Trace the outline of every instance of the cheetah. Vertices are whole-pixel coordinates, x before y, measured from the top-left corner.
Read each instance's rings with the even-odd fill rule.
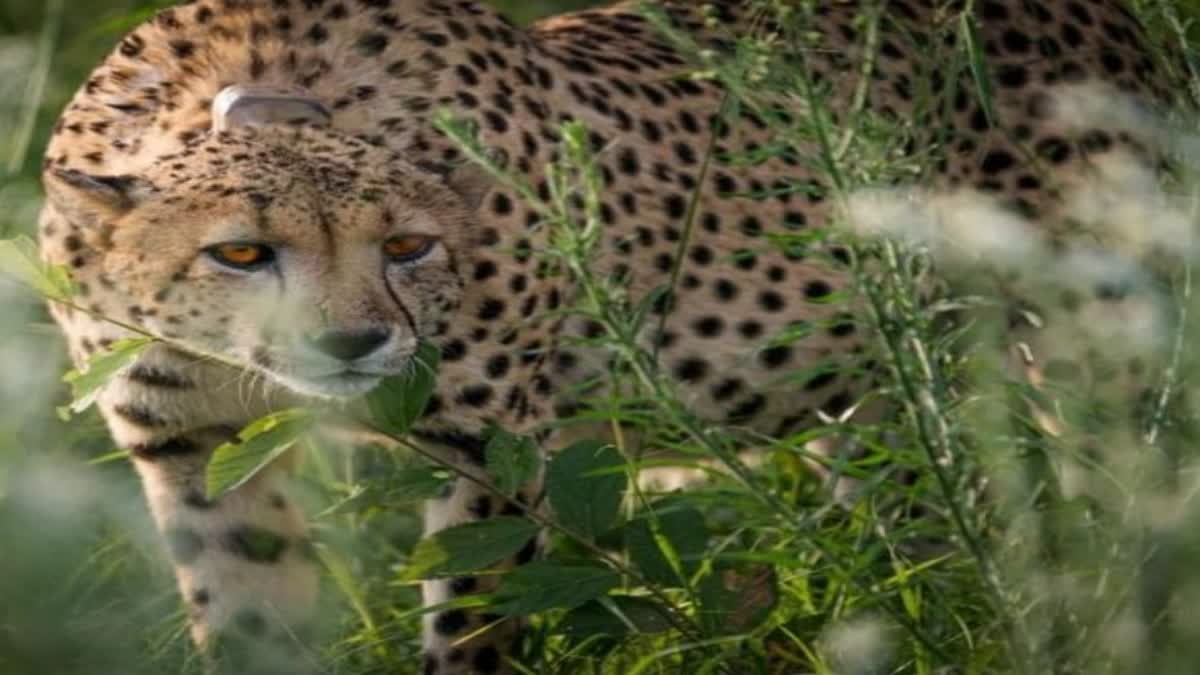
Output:
[[[434,113],[442,108],[475,122],[481,143],[544,196],[564,120],[585,123],[603,181],[603,239],[594,264],[602,273],[622,279],[632,297],[645,297],[677,273],[678,284],[657,307],[663,330],[643,335],[698,416],[775,436],[848,411],[873,385],[863,361],[873,339],[856,318],[850,255],[834,244],[799,253],[772,245],[773,232],[820,232],[832,219],[826,182],[801,156],[776,155],[756,163],[709,163],[705,157],[751,152],[772,143],[771,126],[749,110],[726,120],[718,82],[691,76],[697,65],[632,2],[555,17],[523,29],[471,0],[195,0],[161,12],[125,36],[65,109],[46,152],[40,239],[45,260],[69,268],[78,287],[77,307],[52,309],[79,364],[128,335],[131,326],[162,338],[103,391],[98,403],[116,443],[129,450],[173,562],[198,645],[228,638],[251,646],[242,672],[308,672],[308,661],[282,646],[312,619],[318,578],[304,515],[288,490],[286,460],[216,501],[204,497],[203,471],[212,450],[258,417],[315,398],[349,399],[408,369],[421,340],[440,348],[441,368],[434,395],[412,431],[414,441],[480,475],[487,429],[542,432],[577,403],[566,395],[605,359],[568,338],[595,336],[595,324],[562,318],[578,292],[569,279],[538,274],[535,252],[547,245],[538,215],[514,190],[464,162],[460,148],[434,129]],[[1143,48],[1143,30],[1117,0],[981,0],[973,10],[993,92],[988,107],[975,95],[973,77],[926,56],[964,7],[935,0],[889,0],[880,21],[877,49],[869,48],[853,3],[823,2],[805,9],[817,40],[794,64],[828,89],[833,111],[851,105],[865,61],[871,64],[865,107],[918,130],[908,150],[940,152],[928,185],[971,186],[1029,217],[1053,217],[1061,199],[1054,178],[1081,174],[1089,161],[1132,144],[1124,138],[1063,128],[1046,110],[1056,86],[1092,82],[1149,102],[1169,96],[1160,65]],[[426,616],[424,673],[509,673],[520,624],[454,609]],[[740,35],[772,28],[761,7],[752,2],[659,0],[653,6],[701,48],[726,53]],[[465,477],[426,507],[429,533],[502,512],[503,503]],[[430,605],[491,588],[483,577],[424,582],[424,601]],[[812,328],[788,345],[771,340],[796,324]],[[778,376],[828,365],[800,382]],[[548,452],[563,444],[550,430],[539,437]],[[935,106],[921,105],[920,86],[934,93]]]

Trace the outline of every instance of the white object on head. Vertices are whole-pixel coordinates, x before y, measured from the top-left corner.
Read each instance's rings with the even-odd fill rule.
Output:
[[[214,131],[222,131],[237,127],[277,124],[304,125],[327,127],[332,123],[332,113],[323,103],[309,92],[300,88],[281,85],[252,85],[240,84],[226,87],[215,97],[212,106],[212,127]]]

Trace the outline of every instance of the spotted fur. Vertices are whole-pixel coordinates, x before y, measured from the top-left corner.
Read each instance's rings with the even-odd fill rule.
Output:
[[[290,499],[282,466],[213,503],[203,497],[201,476],[209,452],[248,421],[309,395],[349,396],[408,366],[419,337],[442,348],[442,375],[414,437],[478,475],[488,426],[529,432],[576,408],[563,392],[589,377],[605,356],[563,343],[563,335],[593,335],[597,326],[560,320],[577,293],[567,278],[541,275],[533,252],[545,246],[546,230],[512,190],[482,184],[478,176],[429,170],[461,159],[456,148],[431,128],[432,111],[444,106],[477,122],[483,143],[545,195],[544,166],[554,160],[562,120],[586,122],[602,173],[604,237],[596,269],[625,280],[635,298],[662,284],[680,263],[679,288],[656,312],[667,315],[655,349],[697,415],[767,434],[783,434],[848,409],[871,387],[866,335],[854,311],[846,251],[836,248],[784,252],[767,241],[770,233],[818,231],[829,218],[825,178],[794,155],[701,168],[710,146],[717,156],[749,152],[772,142],[767,123],[747,111],[738,119],[720,119],[721,87],[689,76],[692,66],[630,3],[554,18],[522,30],[476,2],[443,0],[201,0],[163,11],[125,37],[66,107],[46,154],[45,181],[50,198],[40,223],[44,257],[73,270],[86,312],[55,309],[78,362],[126,334],[94,316],[110,315],[184,346],[156,346],[103,395],[101,407],[117,442],[131,449],[153,512],[167,540],[198,642],[219,634],[254,644],[263,668],[307,669],[301,636],[315,601],[316,577],[303,516]],[[1158,66],[1144,48],[1142,30],[1117,0],[983,0],[975,5],[994,92],[990,112],[979,103],[969,72],[951,72],[936,54],[955,12],[930,0],[890,0],[882,23],[867,109],[894,120],[917,119],[924,148],[941,154],[930,184],[974,187],[1029,217],[1054,215],[1063,184],[1082,174],[1089,159],[1131,145],[1130,139],[1098,129],[1083,134],[1064,128],[1047,113],[1051,93],[1061,83],[1096,81],[1139,98],[1163,95]],[[458,610],[427,616],[424,673],[509,672],[518,623]],[[262,127],[213,130],[212,99],[234,83],[301,89],[331,112],[329,128]],[[864,48],[854,4],[822,2],[811,19],[822,40],[795,64],[830,89],[835,111],[853,95]],[[706,48],[728,50],[731,37],[765,28],[745,3],[714,1],[707,21],[696,2],[662,0],[658,5]],[[428,531],[504,513],[503,506],[465,479],[427,510]],[[202,251],[216,242],[248,239],[270,242],[284,251],[270,274],[239,274],[215,267]],[[364,359],[363,372],[317,377],[307,336],[324,331],[341,334],[342,346]],[[437,241],[436,253],[412,265],[386,265],[379,244],[393,234],[423,234]],[[463,578],[425,584],[429,604],[490,588],[487,579]],[[193,354],[218,354],[251,364],[248,376]],[[365,351],[345,342],[373,331],[387,335]],[[695,192],[695,230],[676,260]],[[796,326],[808,329],[790,345],[770,338]],[[537,555],[533,541],[514,564]]]

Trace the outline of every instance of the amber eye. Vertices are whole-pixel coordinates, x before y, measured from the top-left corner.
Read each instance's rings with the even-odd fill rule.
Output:
[[[225,243],[210,247],[205,251],[216,261],[227,266],[239,269],[255,269],[269,264],[275,260],[275,251],[270,247],[262,244],[244,243]]]
[[[388,258],[395,262],[410,262],[418,259],[429,253],[433,249],[434,240],[428,237],[416,235],[411,235],[392,238],[384,242],[383,247],[384,252]]]

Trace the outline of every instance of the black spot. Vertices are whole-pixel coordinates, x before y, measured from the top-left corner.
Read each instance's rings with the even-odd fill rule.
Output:
[[[724,329],[724,322],[720,317],[714,316],[709,316],[696,320],[693,324],[693,328],[696,333],[702,337],[711,338],[719,337]]]
[[[440,635],[446,637],[451,637],[456,635],[466,628],[469,622],[468,617],[464,611],[455,609],[443,613],[437,616],[434,622],[434,629]]]
[[[190,601],[197,606],[207,606],[211,601],[211,594],[207,589],[201,588],[193,590],[190,596]]]
[[[504,313],[506,306],[503,301],[492,298],[484,300],[478,313],[478,319],[486,321],[498,319]]]
[[[678,362],[675,368],[675,374],[678,379],[685,382],[694,382],[704,378],[707,374],[708,370],[708,364],[704,360],[696,358],[685,358]]]
[[[312,44],[317,45],[324,43],[328,39],[329,35],[328,30],[322,25],[318,23],[314,23],[306,34],[306,36]]]
[[[270,564],[277,563],[282,557],[288,546],[288,542],[285,537],[265,529],[250,525],[243,525],[232,529],[225,534],[222,539],[223,547],[231,553],[252,562],[263,564]]]
[[[723,302],[729,302],[735,299],[738,294],[738,288],[734,283],[727,279],[718,279],[713,285],[714,295]]]
[[[502,354],[498,354],[489,359],[486,365],[486,371],[489,377],[493,379],[501,378],[508,373],[511,362],[509,356]]]
[[[538,542],[537,537],[532,537],[522,548],[517,554],[515,560],[518,565],[523,565],[532,561],[536,556],[538,552]]]
[[[124,403],[114,406],[113,412],[128,422],[137,426],[149,428],[164,427],[168,425],[168,421],[164,418],[146,407],[139,404],[131,403]]]
[[[989,174],[995,174],[1007,170],[1015,165],[1015,160],[1011,154],[1004,150],[994,150],[987,153],[984,157],[981,163],[981,168],[984,173]]]
[[[449,362],[458,361],[465,357],[467,350],[467,346],[462,340],[454,339],[444,345],[441,350],[441,359]]]
[[[793,230],[805,228],[807,224],[807,217],[803,212],[795,211],[790,211],[785,214],[784,221],[784,228]]]
[[[998,21],[1005,21],[1010,17],[1007,8],[1002,4],[993,0],[985,0],[979,7],[981,17],[987,20]]]
[[[1031,46],[1031,41],[1029,37],[1022,32],[1014,29],[1010,29],[1003,32],[1002,41],[1006,50],[1011,53],[1018,54],[1024,54],[1028,52]]]
[[[1024,66],[1007,64],[998,66],[996,72],[996,80],[1002,86],[1008,88],[1020,88],[1027,84],[1029,77],[1027,69]]]
[[[737,394],[744,386],[741,380],[735,379],[726,379],[714,386],[711,391],[713,398],[719,402],[727,401]]]
[[[680,142],[675,144],[674,148],[676,156],[680,162],[686,165],[691,165],[696,163],[697,159],[694,150],[688,144]]]
[[[498,273],[498,267],[492,260],[482,260],[476,264],[474,272],[474,281],[484,281],[493,277]]]
[[[814,391],[826,387],[832,383],[837,379],[837,373],[832,371],[826,371],[811,378],[805,383],[804,388],[808,391]]]
[[[645,138],[652,143],[658,143],[662,138],[662,133],[657,123],[651,120],[642,120],[642,133]]]
[[[200,446],[187,439],[177,438],[154,444],[139,444],[132,447],[131,452],[136,459],[147,461],[154,461],[161,458],[176,457],[193,453],[203,450]]]
[[[492,512],[492,504],[491,497],[487,495],[482,495],[475,498],[468,507],[468,510],[475,516],[480,519],[485,519],[491,516]]]
[[[492,399],[494,395],[494,389],[489,385],[481,384],[465,387],[462,391],[458,398],[458,402],[474,407],[482,407],[488,404]]]
[[[252,637],[262,637],[266,632],[267,626],[266,621],[260,612],[252,609],[239,609],[234,616],[234,622],[239,630]]]
[[[754,339],[762,335],[764,331],[762,324],[753,320],[748,320],[740,323],[737,328],[739,333],[746,339]]]
[[[835,417],[839,416],[851,407],[853,400],[849,393],[843,391],[829,398],[822,407],[822,411],[828,415]]]
[[[204,494],[197,490],[189,490],[186,494],[183,500],[184,504],[191,508],[199,510],[206,510],[212,508],[214,505],[213,501],[208,499]]]
[[[836,337],[847,337],[854,334],[857,328],[850,317],[843,317],[829,329],[830,334]]]
[[[1112,137],[1103,131],[1099,130],[1091,130],[1084,134],[1079,142],[1081,147],[1086,151],[1090,153],[1104,152],[1110,149],[1112,145]]]
[[[758,297],[759,305],[765,310],[772,313],[780,311],[787,305],[782,296],[774,291],[768,290],[760,292]]]
[[[465,595],[474,592],[478,586],[478,581],[475,577],[467,576],[454,578],[450,583],[450,590],[456,595]]]
[[[500,667],[500,655],[497,649],[493,646],[489,645],[485,645],[478,650],[475,654],[472,661],[474,669],[481,673],[494,673],[499,671]]]
[[[1039,156],[1049,160],[1054,163],[1059,164],[1066,162],[1070,158],[1071,152],[1071,148],[1065,141],[1057,137],[1048,137],[1038,142],[1035,146],[1035,151]]]
[[[762,226],[760,222],[756,217],[751,215],[744,218],[740,224],[739,228],[742,233],[749,237],[756,237],[762,234]]]
[[[718,172],[714,177],[715,184],[717,188],[718,192],[726,194],[737,192],[737,185],[735,180],[727,174]]]
[[[818,300],[826,298],[833,292],[832,288],[827,282],[819,280],[814,280],[807,284],[804,291],[807,298],[813,300]]]
[[[679,219],[683,218],[686,214],[687,206],[686,200],[682,196],[675,194],[671,194],[664,200],[664,204],[667,215],[672,218]]]
[[[195,44],[191,41],[179,39],[170,40],[168,44],[171,49],[174,56],[178,58],[185,59],[193,55],[195,51]]]
[[[630,176],[637,176],[640,170],[640,165],[636,151],[630,148],[623,148],[618,155],[618,169],[623,173]]]
[[[434,47],[441,47],[445,46],[449,43],[449,39],[444,34],[429,32],[419,32],[417,37]]]
[[[1106,51],[1101,54],[1101,63],[1110,74],[1115,75],[1120,74],[1124,68],[1124,62],[1117,53],[1110,51]]]
[[[1078,47],[1083,43],[1084,39],[1082,33],[1072,24],[1066,23],[1062,25],[1061,36],[1067,46],[1073,48]]]
[[[1046,59],[1054,59],[1061,55],[1062,51],[1061,47],[1057,41],[1052,37],[1044,36],[1037,39],[1037,45],[1039,53]]]
[[[376,56],[383,52],[388,47],[389,39],[386,35],[379,33],[368,33],[361,36],[356,43],[356,48],[363,56],[370,57]]]
[[[701,245],[697,245],[691,248],[690,255],[691,260],[698,265],[705,266],[711,263],[714,257],[712,251],[708,247]]]
[[[754,394],[736,406],[728,415],[728,421],[732,423],[739,423],[748,421],[762,412],[766,405],[766,398],[761,394]]]
[[[513,209],[513,203],[510,197],[506,194],[502,192],[497,192],[493,198],[493,212],[501,216],[509,215]]]
[[[131,381],[149,387],[168,389],[192,389],[195,385],[191,380],[179,374],[156,367],[141,364],[137,364],[128,371],[127,378]]]
[[[760,353],[760,360],[765,367],[772,368],[782,366],[790,360],[792,352],[791,348],[785,345],[781,345],[766,349]]]

